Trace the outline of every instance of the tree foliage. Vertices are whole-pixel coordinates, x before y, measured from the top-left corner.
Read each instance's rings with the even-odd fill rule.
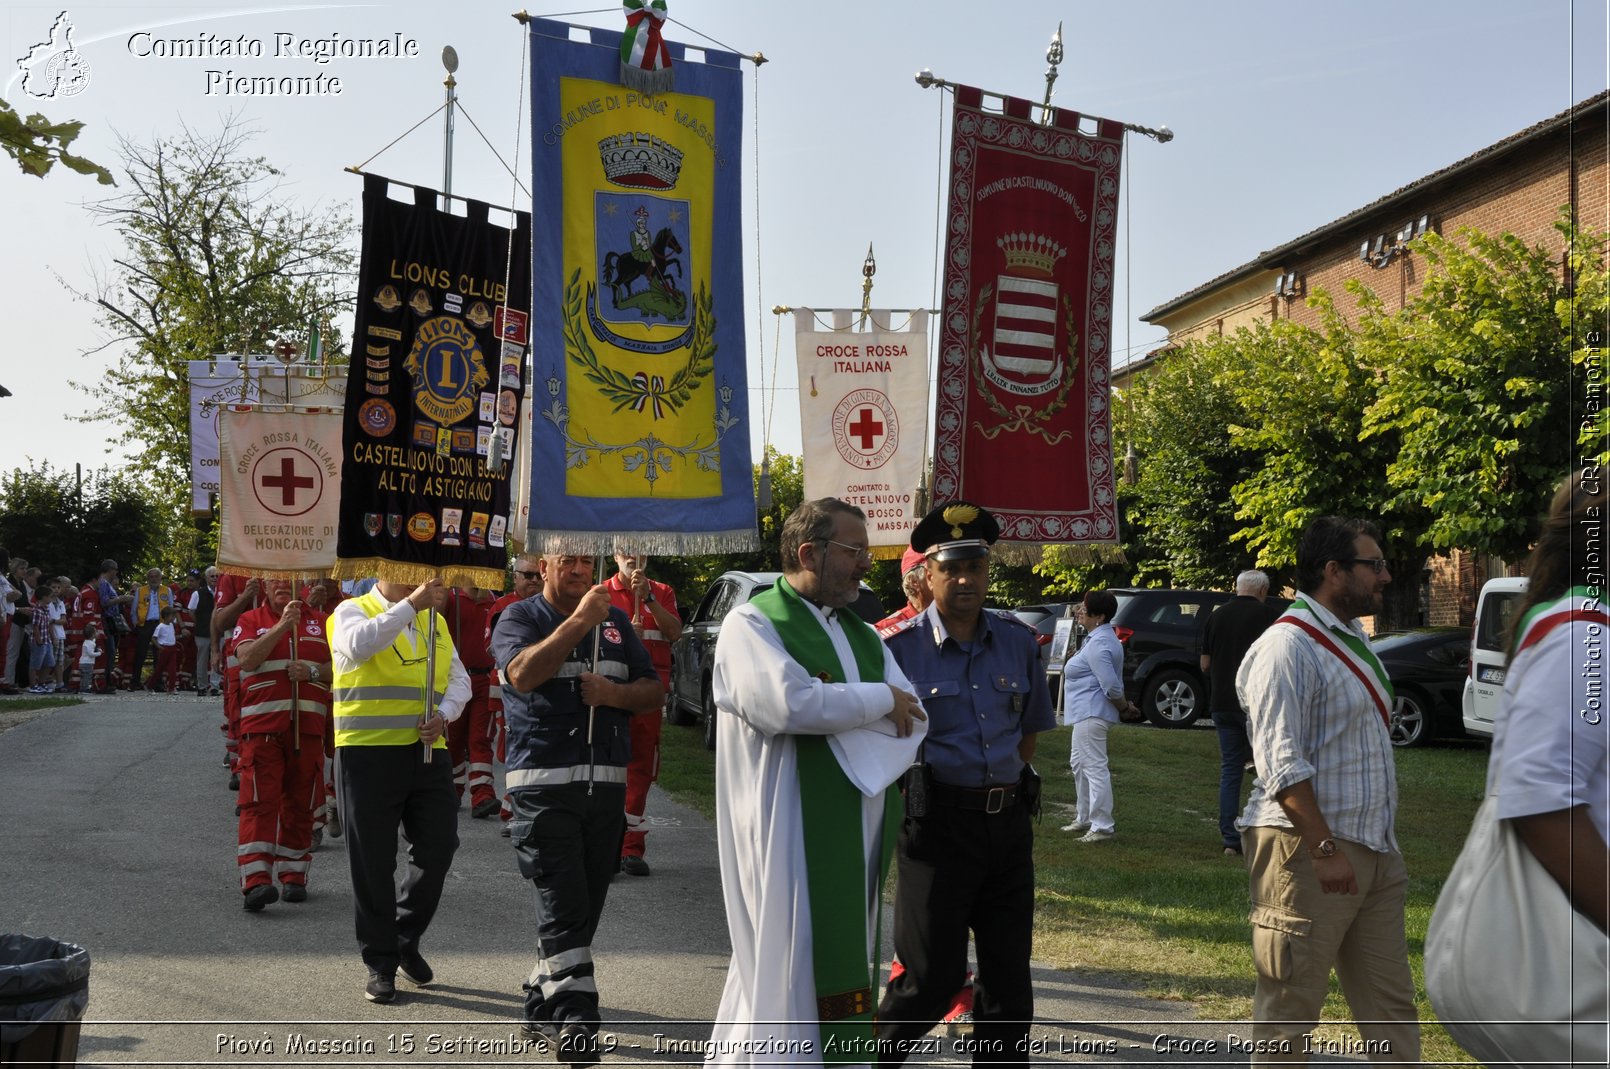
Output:
[[[75,472],[54,469],[46,463],[0,475],[0,544],[42,568],[47,576],[66,575],[78,584],[98,573],[100,560],[109,557],[119,561],[128,575],[154,564],[171,574],[188,561],[157,558],[161,524],[156,506],[131,475],[102,469],[87,476],[80,488]]]
[[[350,215],[345,209],[298,205],[281,191],[281,173],[264,157],[249,154],[252,132],[227,119],[213,135],[183,127],[180,133],[143,143],[120,137],[119,153],[130,192],[89,205],[98,220],[114,229],[121,247],[108,268],[81,297],[94,305],[105,340],[86,356],[112,349],[119,357],[101,378],[73,384],[88,394],[95,406],[83,419],[112,425],[111,443],[133,447],[135,466],[168,517],[169,538],[194,545],[173,547],[176,553],[198,552],[201,541],[189,521],[189,362],[221,353],[263,352],[274,338],[305,339],[309,321],[326,322],[351,304],[355,266]],[[326,351],[340,361],[340,341],[327,332]]]
[[[23,117],[5,100],[0,99],[0,148],[15,160],[23,173],[42,178],[58,163],[70,170],[83,175],[94,176],[101,185],[116,185],[111,172],[104,167],[69,151],[69,147],[82,131],[84,123],[77,121],[55,123],[39,112]]]
[[[1357,338],[1363,361],[1375,369],[1380,382],[1363,420],[1366,441],[1387,440],[1394,454],[1385,469],[1390,508],[1426,510],[1425,544],[1440,551],[1458,547],[1517,560],[1526,553],[1553,488],[1571,464],[1574,436],[1561,431],[1570,424],[1571,399],[1580,393],[1573,374],[1570,324],[1560,316],[1563,285],[1554,257],[1543,247],[1529,247],[1514,235],[1489,236],[1465,229],[1457,242],[1431,233],[1417,243],[1430,268],[1420,293],[1400,312],[1388,314],[1372,293],[1359,291],[1364,311]],[[1560,226],[1569,239],[1571,227],[1567,221]]]

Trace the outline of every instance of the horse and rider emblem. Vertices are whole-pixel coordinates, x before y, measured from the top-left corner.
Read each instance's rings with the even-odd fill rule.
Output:
[[[597,194],[595,228],[597,234],[600,291],[599,312],[604,320],[617,323],[642,322],[684,325],[688,322],[689,302],[685,287],[685,258],[688,245],[688,205],[685,201],[601,192]]]

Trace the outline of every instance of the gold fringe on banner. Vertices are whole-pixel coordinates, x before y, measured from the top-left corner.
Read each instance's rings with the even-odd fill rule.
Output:
[[[910,546],[906,545],[883,545],[871,547],[871,552],[875,560],[899,559]]]
[[[478,568],[457,565],[442,567],[424,564],[398,562],[380,558],[338,559],[330,571],[330,577],[340,579],[360,579],[374,577],[384,582],[417,585],[433,577],[439,577],[446,586],[465,588],[474,587],[502,590],[508,579],[507,573],[501,569]]]
[[[658,557],[755,552],[760,548],[754,528],[722,532],[682,532],[659,530],[602,532],[560,531],[533,528],[529,531],[528,546],[537,554],[612,555],[621,549]]]
[[[314,581],[325,578],[334,577],[325,569],[304,569],[298,570],[272,569],[236,564],[219,559],[216,565],[223,571],[246,578],[290,580],[296,582]]]
[[[1070,565],[1127,564],[1127,558],[1120,545],[1112,543],[1014,543],[998,542],[991,549],[991,557],[1008,564],[1017,565],[1042,563],[1046,550],[1054,548],[1061,551],[1063,561]]]

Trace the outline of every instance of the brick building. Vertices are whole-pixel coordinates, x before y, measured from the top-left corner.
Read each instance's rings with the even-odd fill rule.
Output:
[[[1284,318],[1317,327],[1320,317],[1302,300],[1314,287],[1327,290],[1345,316],[1358,307],[1344,285],[1356,278],[1380,296],[1390,311],[1402,307],[1423,282],[1424,260],[1404,246],[1428,229],[1451,237],[1466,226],[1491,234],[1510,232],[1530,244],[1564,252],[1561,236],[1554,227],[1563,206],[1572,205],[1584,226],[1610,230],[1610,93],[1601,93],[1271,250],[1143,314],[1142,320],[1168,329],[1168,343],[1113,373],[1113,386],[1119,389],[1188,339]],[[1449,556],[1432,558],[1422,589],[1423,619],[1430,624],[1469,624],[1476,592],[1487,577],[1513,572],[1504,562],[1457,551]]]

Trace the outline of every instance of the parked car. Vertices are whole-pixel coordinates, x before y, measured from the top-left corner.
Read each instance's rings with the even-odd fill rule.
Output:
[[[1507,673],[1508,645],[1516,614],[1529,584],[1525,577],[1508,577],[1490,580],[1483,585],[1476,608],[1475,622],[1470,636],[1469,669],[1462,698],[1462,719],[1464,730],[1469,734],[1492,738],[1493,723]]]
[[[1436,738],[1464,738],[1460,698],[1468,675],[1469,631],[1459,627],[1426,627],[1376,634],[1370,646],[1386,670],[1396,698],[1389,725],[1392,744],[1401,748],[1422,745]]]
[[[711,690],[713,656],[721,622],[730,611],[776,583],[782,573],[727,571],[714,581],[688,619],[679,638],[672,644],[673,666],[668,717],[673,724],[687,725],[702,722],[705,746],[712,751],[715,747],[715,710]],[[870,624],[886,616],[881,601],[864,582],[851,610]]]
[[[1199,665],[1203,628],[1212,610],[1234,597],[1231,593],[1185,589],[1111,588],[1119,606],[1111,622],[1124,650],[1124,681],[1127,696],[1138,704],[1149,721],[1159,727],[1186,728],[1208,713],[1208,686]]]

